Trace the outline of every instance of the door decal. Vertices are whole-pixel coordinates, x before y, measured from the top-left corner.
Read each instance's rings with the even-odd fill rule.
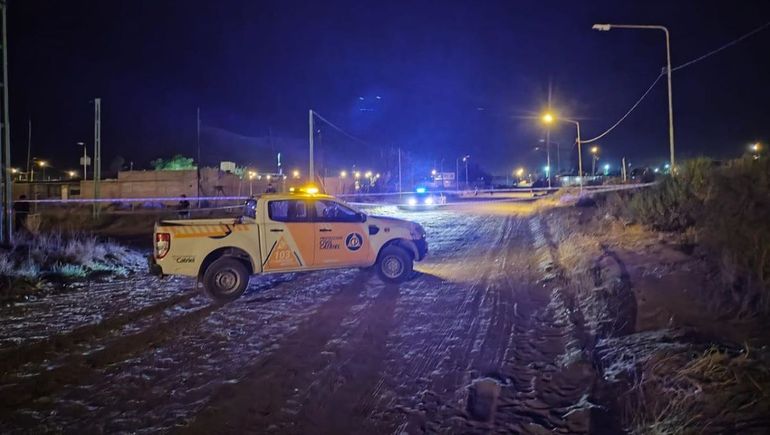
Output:
[[[346,247],[351,251],[357,251],[362,247],[363,243],[363,239],[361,235],[357,233],[349,233],[345,240]]]
[[[282,236],[272,247],[265,263],[265,269],[275,269],[296,268],[301,266],[298,256],[294,252],[288,245]]]

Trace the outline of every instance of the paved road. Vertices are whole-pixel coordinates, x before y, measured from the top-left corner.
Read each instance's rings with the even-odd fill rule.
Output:
[[[431,253],[426,261],[417,265],[418,276],[401,286],[385,285],[372,273],[353,270],[281,275],[253,279],[246,295],[230,305],[215,306],[192,290],[192,281],[181,279],[161,281],[143,276],[124,281],[94,283],[24,305],[0,308],[0,432],[53,431],[181,431],[199,433],[399,433],[489,431],[539,433],[543,430],[587,431],[587,413],[580,400],[594,382],[590,364],[570,363],[580,351],[579,323],[569,317],[568,303],[555,289],[560,283],[544,223],[539,218],[515,213],[507,203],[475,204],[426,213],[403,213],[390,208],[379,211],[420,221],[428,231]]]

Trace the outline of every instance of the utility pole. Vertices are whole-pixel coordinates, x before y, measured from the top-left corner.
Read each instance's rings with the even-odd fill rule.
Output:
[[[314,120],[313,111],[314,110],[310,109],[308,118],[309,124],[309,170],[308,175],[310,180],[310,184],[314,182]]]
[[[627,181],[626,170],[626,161],[624,156],[622,159],[622,174],[623,182],[625,182]]]
[[[546,144],[547,162],[546,169],[547,167],[546,173],[548,185],[548,189],[552,187],[551,182],[551,171],[550,148],[550,128],[546,128]]]
[[[94,193],[93,214],[94,218],[98,218],[100,210],[99,202],[97,202],[100,196],[101,162],[101,98],[95,98],[94,101],[94,182],[93,180]]]
[[[28,122],[28,139],[27,156],[26,167],[27,177],[27,181],[32,181],[30,180],[31,160],[31,144],[32,130],[32,126],[31,117],[29,117]]]
[[[2,18],[2,43],[3,73],[2,82],[3,104],[3,117],[2,121],[3,133],[3,156],[0,162],[3,170],[4,191],[3,194],[4,199],[3,204],[4,208],[0,228],[2,235],[2,242],[9,245],[12,241],[13,229],[12,203],[13,199],[11,173],[10,134],[8,86],[7,35],[7,28],[6,11],[7,5],[5,0],[0,0],[0,7]]]
[[[400,195],[402,192],[402,176],[401,155],[401,150],[399,146],[398,151],[398,190]]]
[[[196,162],[199,168],[200,165],[200,161],[201,157],[200,150],[200,128],[201,124],[200,111],[200,107],[198,107],[197,110],[197,134],[196,138],[197,158]]]
[[[197,154],[196,167],[196,173],[197,183],[196,195],[198,198],[197,205],[199,209],[201,204],[200,198],[201,196],[201,174],[200,169],[201,165],[200,148],[200,128],[201,124],[200,113],[200,107],[197,107],[196,114],[197,112],[196,143]]]

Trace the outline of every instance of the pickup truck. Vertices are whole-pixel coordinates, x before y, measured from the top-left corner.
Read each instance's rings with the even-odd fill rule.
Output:
[[[370,216],[356,210],[332,196],[301,192],[286,194],[267,194],[246,202],[243,215],[239,218],[167,220],[156,223],[154,230],[154,251],[149,260],[150,272],[156,275],[180,275],[196,277],[207,295],[217,301],[225,302],[237,299],[247,288],[250,275],[258,274],[309,271],[336,268],[368,268],[374,266],[382,279],[387,282],[402,282],[411,276],[414,262],[423,260],[428,251],[425,231],[420,224],[395,218]]]

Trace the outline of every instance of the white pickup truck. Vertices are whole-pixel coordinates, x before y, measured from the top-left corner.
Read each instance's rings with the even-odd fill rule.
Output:
[[[428,252],[425,230],[419,224],[395,218],[369,216],[328,195],[304,193],[288,194],[267,194],[246,203],[243,216],[238,218],[218,219],[168,220],[157,223],[154,230],[154,251],[149,260],[150,272],[156,275],[181,275],[197,277],[207,295],[218,301],[230,301],[238,298],[247,288],[249,277],[254,274],[308,271],[335,268],[366,267],[374,266],[382,279],[389,282],[400,282],[409,278],[413,269],[413,262],[422,260]]]

